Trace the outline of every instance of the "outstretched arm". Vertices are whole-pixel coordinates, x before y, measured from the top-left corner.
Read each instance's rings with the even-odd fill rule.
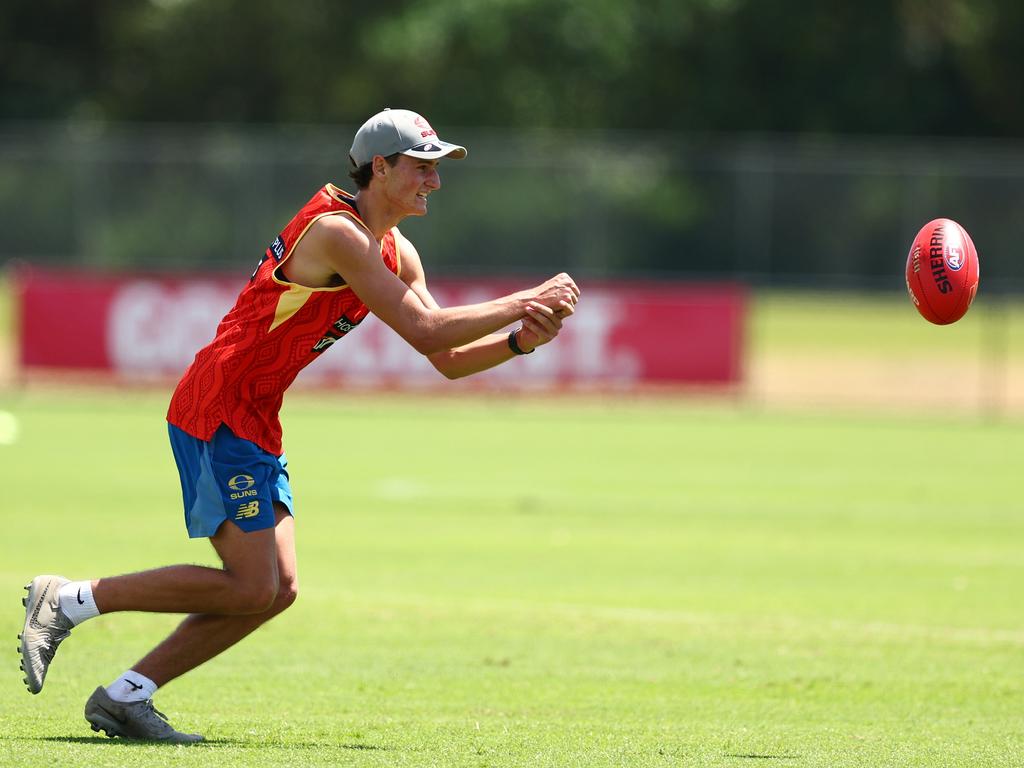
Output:
[[[496,366],[518,356],[510,347],[507,333],[489,335],[467,345],[431,354],[427,357],[437,370],[450,379],[465,377]],[[554,339],[561,328],[562,320],[546,307],[541,307],[523,319],[521,328],[514,331],[518,347],[528,355],[533,349]]]
[[[489,369],[518,356],[510,347],[508,333],[490,334],[464,345],[430,354],[428,358],[438,371],[450,379],[460,378]],[[516,343],[522,353],[528,354],[538,347],[551,341],[558,335],[564,319],[573,313],[575,304],[575,300],[565,303],[558,312],[540,303],[531,302],[526,305],[520,327],[514,331]],[[427,288],[425,276],[418,253],[409,241],[398,235],[401,239],[402,259],[401,277],[427,306],[440,308]]]
[[[572,307],[579,295],[579,290],[568,274],[559,274],[539,286],[478,304],[441,308],[434,301],[425,302],[425,282],[421,291],[412,287],[416,279],[415,271],[406,278],[398,278],[382,263],[378,245],[371,236],[344,216],[330,216],[318,221],[307,235],[310,258],[320,259],[334,272],[341,275],[370,310],[393,329],[422,354],[429,355],[467,345],[528,315],[528,306],[545,307],[555,313]],[[402,271],[417,270],[422,277],[422,269],[414,248],[402,237]]]

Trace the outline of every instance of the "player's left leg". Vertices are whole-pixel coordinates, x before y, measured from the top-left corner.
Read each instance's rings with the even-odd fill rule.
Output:
[[[104,729],[108,734],[143,740],[188,743],[202,740],[202,736],[177,732],[153,706],[152,697],[158,687],[202,664],[230,647],[291,605],[297,596],[297,576],[295,551],[294,520],[284,505],[275,501],[275,531],[277,550],[278,592],[272,604],[261,613],[238,615],[194,614],[185,619],[176,630],[107,689],[98,687],[86,703],[85,715],[94,730]],[[215,537],[211,541],[222,559],[227,559],[223,541]]]
[[[194,614],[186,618],[170,636],[131,668],[161,686],[219,654],[286,609],[295,601],[297,594],[297,577],[295,547],[294,519],[279,503],[275,505],[277,554],[277,563],[279,578],[277,595],[268,609],[258,614],[233,615]]]

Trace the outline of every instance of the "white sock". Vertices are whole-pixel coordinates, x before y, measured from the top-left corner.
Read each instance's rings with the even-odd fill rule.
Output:
[[[148,700],[152,698],[158,688],[157,684],[150,679],[132,670],[128,670],[120,676],[110,685],[106,689],[107,694],[115,701],[126,703]]]
[[[88,619],[98,616],[100,612],[97,608],[94,600],[90,581],[75,581],[65,584],[58,592],[60,609],[71,621],[74,626]]]

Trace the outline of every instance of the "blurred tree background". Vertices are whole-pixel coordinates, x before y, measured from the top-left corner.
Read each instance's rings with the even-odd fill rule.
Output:
[[[810,4],[793,0],[648,0],[642,4],[606,0],[452,0],[440,3],[381,0],[371,3],[302,0],[290,4],[260,0],[95,0],[79,3],[37,0],[6,5],[0,26],[0,119],[88,118],[115,121],[307,123],[352,124],[388,103],[418,105],[438,123],[461,126],[686,131],[756,131],[1019,136],[1024,128],[1024,102],[1019,72],[1024,71],[1024,47],[1018,45],[1024,6],[1011,0],[824,0]]]
[[[456,272],[500,264],[542,270],[557,250],[578,270],[598,274],[679,272],[786,279],[872,274],[926,219],[943,214],[966,219],[982,249],[1005,254],[986,261],[987,273],[1017,278],[1010,221],[1023,202],[1018,141],[1024,134],[1024,48],[1017,43],[1024,5],[1010,0],[825,0],[811,4],[789,0],[450,0],[441,3],[232,0],[39,0],[6,4],[0,22],[0,225],[7,236],[0,258],[76,259],[95,266],[207,264],[258,256],[278,227],[327,178],[344,183],[344,157],[353,128],[385,105],[421,110],[446,135],[470,146],[472,167],[446,166],[447,199],[427,221],[410,223],[418,240],[437,250],[439,266]],[[252,199],[224,211],[226,193],[242,184]],[[57,207],[69,213],[66,227],[51,224]]]

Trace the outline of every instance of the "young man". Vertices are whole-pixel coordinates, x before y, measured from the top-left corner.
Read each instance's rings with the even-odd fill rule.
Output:
[[[177,732],[152,705],[156,689],[217,655],[292,604],[298,594],[292,502],[278,416],[284,391],[300,371],[373,312],[450,378],[466,376],[501,364],[553,340],[581,295],[573,280],[564,272],[535,287],[479,304],[441,308],[428,291],[419,253],[395,226],[404,218],[426,214],[428,196],[440,189],[439,159],[466,157],[466,148],[442,141],[422,116],[405,110],[386,110],[369,119],[356,133],[350,154],[357,191],[354,197],[328,183],[300,210],[268,250],[209,345],[199,351],[175,390],[168,412],[169,434],[183,489],[186,528],[190,537],[208,537],[224,565],[219,569],[184,564],[96,580],[72,581],[56,576],[38,576],[27,587],[25,625],[19,639],[26,685],[38,694],[57,648],[75,626],[96,615],[126,610],[190,614],[170,636],[107,687],[98,687],[86,703],[85,716],[94,730],[128,738],[181,743],[200,741],[202,736]],[[510,334],[495,333],[513,322],[520,326]]]

